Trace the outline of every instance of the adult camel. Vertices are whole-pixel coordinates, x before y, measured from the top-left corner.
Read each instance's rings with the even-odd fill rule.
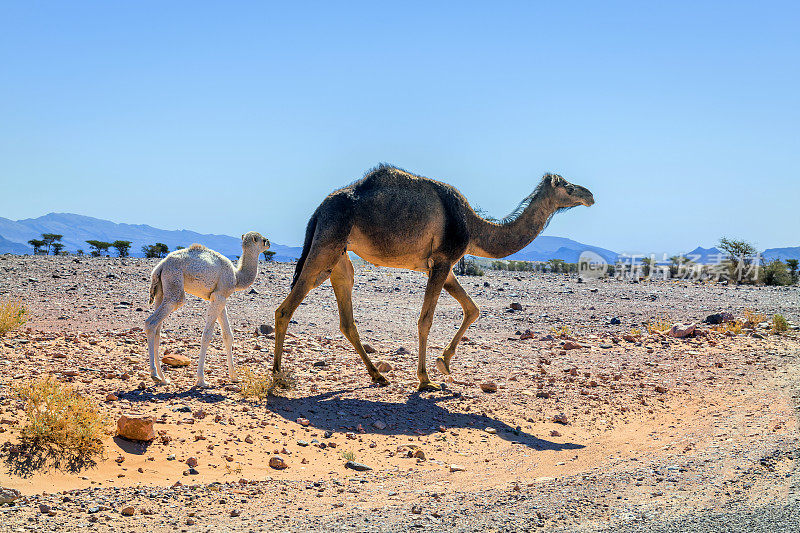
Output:
[[[420,390],[435,390],[440,387],[430,381],[426,368],[427,340],[438,298],[443,288],[461,304],[464,315],[461,327],[435,364],[443,374],[450,375],[450,363],[459,342],[467,329],[479,316],[479,310],[454,276],[452,268],[464,254],[492,258],[502,258],[521,250],[543,230],[556,212],[580,205],[590,206],[595,202],[589,189],[572,184],[557,174],[545,174],[540,183],[509,216],[497,223],[486,220],[477,214],[462,195],[450,185],[413,174],[389,165],[380,165],[352,184],[330,194],[315,211],[308,223],[302,252],[297,264],[289,294],[275,312],[275,343],[273,372],[280,372],[285,335],[292,315],[309,291],[330,278],[339,309],[340,329],[361,357],[373,381],[381,385],[390,383],[374,366],[363,347],[353,318],[352,297],[354,271],[347,250],[376,265],[414,270],[427,273],[428,279],[418,325],[419,344],[417,372]]]

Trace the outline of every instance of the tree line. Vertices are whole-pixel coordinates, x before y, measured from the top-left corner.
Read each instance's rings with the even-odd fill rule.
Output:
[[[113,248],[116,252],[117,257],[129,257],[130,249],[132,242],[125,240],[116,240],[112,242],[91,239],[85,241],[89,246],[89,254],[93,257],[106,257],[110,255],[109,250]],[[33,247],[34,255],[65,255],[68,253],[63,250],[65,246],[61,241],[64,235],[49,233],[43,233],[40,239],[32,239],[27,242]],[[141,246],[141,250],[146,258],[164,258],[170,251],[168,245],[158,242],[154,244]],[[264,256],[266,261],[271,261],[275,255],[274,251],[266,250]],[[85,255],[84,250],[78,248],[76,255],[81,256]],[[185,247],[177,245],[175,251]]]

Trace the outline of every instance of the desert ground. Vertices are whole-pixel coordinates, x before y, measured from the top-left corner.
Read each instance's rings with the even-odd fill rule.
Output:
[[[159,386],[150,380],[142,322],[148,315],[149,273],[156,261],[141,259],[1,256],[0,294],[22,298],[30,311],[28,323],[0,338],[0,488],[20,490],[22,497],[0,508],[0,530],[197,531],[303,531],[312,530],[387,531],[425,529],[460,531],[755,530],[757,522],[776,532],[796,518],[800,489],[798,468],[798,395],[800,391],[800,338],[796,329],[779,335],[762,328],[729,337],[700,322],[711,313],[729,312],[739,318],[748,309],[800,324],[800,290],[796,288],[739,287],[679,282],[579,281],[567,275],[488,271],[484,277],[462,277],[462,283],[482,310],[451,363],[454,378],[439,392],[416,392],[416,324],[426,280],[422,274],[363,265],[356,268],[354,307],[361,338],[375,349],[372,361],[389,363],[389,387],[373,386],[360,359],[339,331],[336,304],[329,282],[312,292],[294,315],[283,363],[293,374],[295,386],[263,401],[244,399],[237,384],[228,381],[220,334],[213,339],[205,370],[212,389],[193,390],[205,303],[192,297],[165,322],[161,352],[190,356],[192,366],[165,369],[173,383]],[[25,416],[12,386],[51,373],[94,401],[110,420],[104,455],[93,464],[56,468],[45,459],[13,453]],[[228,299],[237,367],[263,373],[271,367],[273,336],[255,334],[259,325],[273,325],[273,312],[288,291],[294,265],[264,263],[253,287]],[[428,365],[432,379],[442,381],[433,362],[460,325],[461,308],[443,292],[431,331]],[[114,436],[114,422],[124,413],[155,416],[157,436],[149,445]],[[655,319],[698,324],[701,334],[686,339],[648,333],[645,324]],[[371,469],[362,472],[345,467],[347,457]],[[270,468],[273,457],[280,457],[289,468]],[[493,381],[496,393],[481,389]]]

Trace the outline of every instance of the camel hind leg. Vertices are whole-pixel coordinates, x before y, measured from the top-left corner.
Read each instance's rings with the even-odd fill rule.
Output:
[[[443,287],[451,296],[459,302],[462,307],[464,316],[461,326],[453,338],[444,351],[442,356],[437,357],[436,362],[437,369],[443,374],[450,375],[450,369],[449,364],[451,359],[455,353],[456,349],[464,334],[469,327],[479,317],[480,312],[477,306],[460,284],[451,270]]]
[[[440,386],[432,383],[429,378],[426,368],[426,355],[428,335],[432,324],[435,308],[443,286],[451,270],[452,266],[445,263],[439,263],[433,265],[429,273],[429,277],[425,292],[424,299],[418,325],[419,343],[418,366],[417,373],[419,380],[418,390],[439,390]]]
[[[208,347],[213,336],[216,323],[219,319],[221,314],[225,308],[225,298],[212,293],[207,314],[206,323],[202,334],[198,368],[197,375],[197,380],[196,387],[203,388],[209,387],[204,378],[204,365]]]
[[[223,342],[227,357],[228,374],[231,381],[237,381],[237,375],[235,370],[233,356],[232,352],[233,336],[227,313],[226,307],[223,307],[219,315],[218,320],[221,330]]]
[[[158,383],[170,384],[170,380],[164,375],[158,357],[158,350],[162,325],[167,316],[183,305],[185,301],[182,276],[168,276],[162,270],[162,290],[156,296],[154,302],[155,311],[145,321],[145,331],[147,340],[151,377]]]
[[[366,366],[372,380],[382,386],[388,385],[389,381],[376,369],[366,352],[361,342],[354,319],[352,304],[352,290],[354,282],[354,272],[352,264],[348,255],[344,252],[330,274],[331,283],[336,297],[340,319],[340,330],[353,346]]]

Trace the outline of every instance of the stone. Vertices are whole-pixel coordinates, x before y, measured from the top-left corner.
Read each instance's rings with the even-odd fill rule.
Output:
[[[393,370],[393,369],[392,365],[387,362],[383,361],[381,361],[377,363],[376,367],[379,372],[389,372]]]
[[[514,302],[510,304],[509,308],[512,310],[517,311],[521,311],[523,310],[523,306],[518,302]]]
[[[483,392],[489,393],[493,393],[497,391],[497,387],[496,383],[492,382],[485,382],[480,384],[480,387]]]
[[[198,459],[195,457],[189,457],[186,461],[187,466],[192,467],[196,467],[198,464]]]
[[[667,332],[668,336],[676,338],[684,338],[692,335],[696,328],[696,324],[692,323],[693,324],[674,324],[668,333]]]
[[[301,417],[297,419],[297,423],[304,427],[307,427],[311,425],[311,423],[308,419]]]
[[[323,360],[318,360],[320,361],[316,361],[311,365],[314,367],[324,367],[328,365],[327,361]]]
[[[0,504],[9,504],[22,497],[19,491],[15,489],[0,487]]]
[[[567,416],[563,413],[558,413],[552,417],[552,421],[560,424],[567,425],[568,421]]]
[[[381,430],[386,429],[387,425],[383,422],[379,420],[380,421],[377,421],[372,424],[376,429]]]
[[[565,341],[563,345],[562,344],[562,349],[567,350],[571,350],[578,349],[582,348],[582,346],[576,342],[567,340],[569,341]]]
[[[409,350],[402,346],[396,350],[395,353],[397,355],[407,355],[411,353]]]
[[[721,324],[727,322],[731,322],[735,320],[732,314],[728,312],[720,312],[722,313],[717,313],[707,316],[705,320],[706,324],[716,325]]]
[[[136,441],[152,441],[155,437],[154,426],[154,418],[151,416],[146,416],[130,414],[122,414],[118,420],[117,425],[117,431],[118,435],[126,439]]]
[[[115,394],[111,393],[108,393],[105,399],[107,402],[111,402],[116,401],[119,399]]]
[[[347,468],[358,471],[367,471],[372,470],[372,468],[368,466],[358,462],[352,461],[347,461],[345,464],[345,468]]]
[[[526,332],[521,333],[520,338],[520,340],[534,339],[534,333],[529,329],[528,329],[524,331]]]
[[[306,447],[310,445],[309,444],[307,441],[303,440],[297,440],[297,444],[302,447]]]
[[[121,511],[122,516],[133,516],[135,512],[135,511],[134,507],[130,506],[126,506],[128,507],[124,507]]]
[[[282,458],[277,456],[272,456],[269,461],[269,466],[274,469],[280,470],[288,468],[287,464]]]
[[[491,427],[487,427],[485,430],[486,433],[492,434],[496,434],[497,432],[497,430],[496,429]]]
[[[661,393],[666,393],[668,389],[662,385],[656,385],[655,387],[655,391]]]
[[[450,464],[449,468],[451,472],[459,472],[464,471],[466,470],[464,466],[457,464]]]
[[[610,320],[610,324],[613,325],[620,325],[621,323],[621,322],[620,318],[616,317],[612,317]]]
[[[173,354],[168,354],[162,357],[162,363],[172,367],[180,367],[189,366],[191,362],[189,358],[180,354],[175,353]]]
[[[262,335],[269,335],[273,333],[275,331],[273,326],[263,324],[258,327],[258,332]]]

